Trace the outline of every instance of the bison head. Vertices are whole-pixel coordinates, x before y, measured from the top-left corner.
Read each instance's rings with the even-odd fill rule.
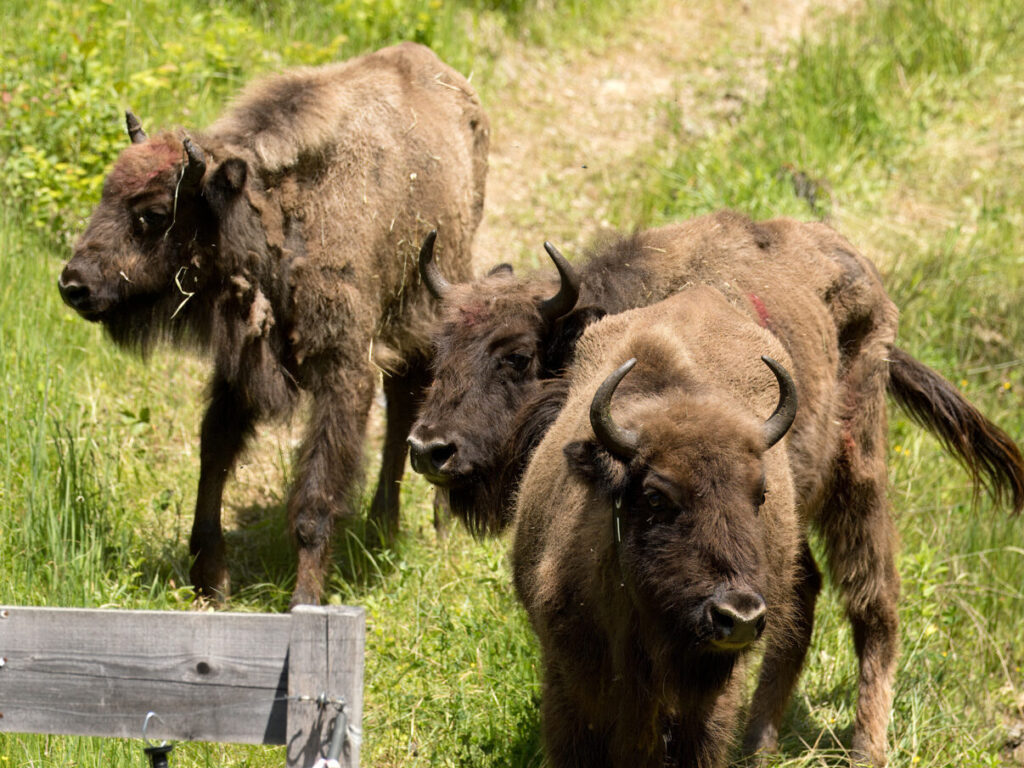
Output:
[[[122,152],[104,185],[101,201],[57,282],[63,300],[87,320],[103,322],[117,342],[144,344],[153,333],[167,327],[191,296],[202,289],[208,265],[204,263],[216,249],[218,210],[245,182],[246,164],[236,159],[219,164],[215,170],[208,172],[206,152],[190,138],[168,133],[148,139],[134,115],[126,113],[131,144]]]
[[[522,405],[541,388],[543,379],[552,377],[563,367],[566,339],[575,339],[594,313],[590,310],[574,310],[579,294],[579,280],[570,265],[550,243],[544,245],[561,278],[556,291],[547,280],[517,278],[508,264],[495,267],[484,277],[472,283],[451,285],[441,277],[432,260],[433,236],[425,243],[420,256],[421,275],[430,292],[441,302],[441,322],[434,336],[433,382],[409,438],[412,468],[446,491],[453,511],[474,529],[488,529],[502,525],[503,509],[482,509],[479,490],[491,484],[502,448],[512,436],[516,415]]]
[[[751,646],[761,635],[780,601],[769,597],[779,586],[772,550],[778,511],[764,512],[768,480],[776,479],[766,467],[765,452],[785,435],[795,416],[796,400],[794,384],[782,366],[764,357],[776,378],[782,394],[774,414],[763,423],[731,399],[681,384],[656,393],[623,390],[620,423],[611,417],[611,396],[636,361],[629,360],[606,379],[592,399],[590,418],[595,438],[569,443],[564,450],[570,472],[582,478],[607,516],[621,577],[651,643],[687,654],[710,652],[728,660]]]

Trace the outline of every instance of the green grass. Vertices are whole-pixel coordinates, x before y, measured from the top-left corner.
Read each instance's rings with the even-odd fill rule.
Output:
[[[374,5],[348,0],[316,8],[292,1],[28,3],[17,0],[0,11],[0,160],[0,418],[0,603],[188,609],[186,542],[197,472],[198,401],[205,365],[171,352],[158,352],[148,365],[125,355],[62,305],[54,286],[68,243],[96,198],[104,171],[124,143],[121,109],[130,104],[149,125],[204,125],[250,75],[288,64],[321,62],[404,37],[425,40],[464,71],[472,71],[486,102],[509,84],[487,77],[508,36],[545,46],[578,46],[612,27],[626,4],[611,1],[590,16],[581,2],[552,13],[521,2],[390,0]],[[697,139],[683,130],[683,116],[666,107],[666,130],[639,154],[612,202],[619,225],[655,224],[728,205],[761,216],[827,217],[877,262],[903,314],[900,344],[944,374],[1017,439],[1024,435],[1024,330],[1020,303],[1024,270],[1024,39],[1016,4],[995,0],[967,4],[931,0],[873,3],[797,45],[770,79],[763,99],[745,105],[736,123]],[[429,487],[410,477],[402,500],[406,534],[393,550],[367,553],[359,524],[339,534],[328,590],[331,601],[363,605],[368,617],[363,764],[377,766],[539,766],[537,648],[511,588],[503,541],[475,542],[458,529],[442,540],[432,529]],[[1024,524],[983,503],[973,508],[967,478],[931,439],[894,410],[890,435],[891,497],[903,540],[902,650],[891,734],[894,767],[1018,765],[1003,746],[1011,725],[1024,719]],[[779,766],[838,765],[848,742],[857,680],[852,644],[835,594],[826,588],[805,673],[786,721]],[[289,445],[285,436],[270,453],[272,488],[230,486],[228,512],[251,522],[228,533],[237,609],[284,611],[295,573],[282,505]],[[142,764],[141,741],[2,735],[0,768],[47,765],[124,766]],[[282,749],[188,743],[173,752],[172,766],[281,766]],[[794,192],[797,173],[817,184],[814,206]]]

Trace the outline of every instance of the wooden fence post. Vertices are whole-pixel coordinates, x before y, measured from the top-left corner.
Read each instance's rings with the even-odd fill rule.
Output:
[[[289,645],[288,670],[288,768],[309,766],[326,753],[341,713],[348,731],[346,743],[338,760],[346,768],[358,768],[361,735],[362,705],[361,696],[355,697],[346,692],[362,691],[365,635],[365,617],[363,609],[345,608],[326,609],[308,606],[296,606],[292,611],[292,633]]]

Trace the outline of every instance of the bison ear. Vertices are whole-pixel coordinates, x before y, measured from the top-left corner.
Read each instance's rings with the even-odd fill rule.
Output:
[[[512,265],[507,263],[500,263],[487,271],[487,276],[493,276],[501,273],[505,273],[512,275],[514,272]]]
[[[596,307],[581,307],[556,320],[553,325],[541,353],[543,369],[553,375],[557,375],[572,363],[577,343],[587,326],[599,320],[607,314],[606,310]]]
[[[563,449],[570,473],[577,475],[595,486],[599,492],[609,496],[621,495],[626,489],[628,484],[628,467],[626,463],[614,456],[595,440],[585,440],[568,443]]]
[[[246,161],[236,157],[232,157],[225,160],[215,169],[205,187],[204,194],[211,205],[219,214],[225,206],[238,195],[246,183],[248,172]]]

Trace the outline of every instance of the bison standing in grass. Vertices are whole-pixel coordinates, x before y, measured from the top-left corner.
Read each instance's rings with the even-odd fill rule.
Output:
[[[796,565],[803,546],[787,452],[778,444],[793,422],[798,406],[786,354],[777,339],[711,289],[701,285],[653,306],[606,318],[589,329],[578,347],[564,408],[538,446],[522,481],[516,517],[513,562],[516,588],[540,640],[543,657],[542,728],[548,758],[553,767],[706,768],[723,764],[740,704],[745,654],[764,633],[769,654],[792,655],[802,636],[793,625],[805,621]]]
[[[88,320],[102,322],[115,342],[144,352],[161,338],[209,353],[214,362],[209,405],[202,422],[200,479],[191,542],[193,584],[203,595],[224,596],[230,588],[220,519],[224,482],[258,421],[291,413],[301,390],[311,394],[312,410],[288,502],[289,520],[298,549],[298,573],[292,604],[319,602],[335,516],[350,513],[361,465],[364,434],[379,370],[383,369],[388,421],[382,465],[370,516],[385,538],[394,537],[398,524],[398,490],[415,403],[428,382],[430,299],[419,280],[415,253],[427,232],[437,227],[446,271],[455,279],[468,279],[471,241],[482,213],[490,125],[469,82],[422,46],[406,43],[336,65],[297,69],[253,83],[221,118],[203,132],[170,131],[148,138],[132,114],[127,115],[131,142],[105,181],[102,199],[58,282],[64,300]]]
[[[454,512],[476,530],[499,530],[509,523],[516,488],[527,462],[565,402],[581,330],[600,315],[652,304],[697,283],[713,287],[740,311],[776,337],[788,354],[801,408],[786,444],[799,519],[820,531],[833,580],[842,595],[861,667],[853,749],[879,767],[886,763],[886,735],[898,647],[896,537],[886,498],[886,393],[944,443],[997,500],[1008,497],[1015,512],[1024,507],[1024,460],[1013,441],[980,413],[945,379],[895,346],[897,314],[874,267],[845,240],[826,225],[781,220],[758,223],[736,213],[722,212],[622,239],[585,263],[578,274],[550,248],[562,277],[560,286],[548,278],[517,279],[508,268],[498,268],[473,283],[451,284],[437,276],[428,257],[422,265],[433,293],[441,297],[441,319],[435,334],[434,381],[410,437],[414,467],[444,490]],[[797,559],[796,587],[802,602],[789,655],[771,656],[752,707],[746,742],[749,751],[774,750],[784,708],[803,662],[822,578],[806,545]]]

